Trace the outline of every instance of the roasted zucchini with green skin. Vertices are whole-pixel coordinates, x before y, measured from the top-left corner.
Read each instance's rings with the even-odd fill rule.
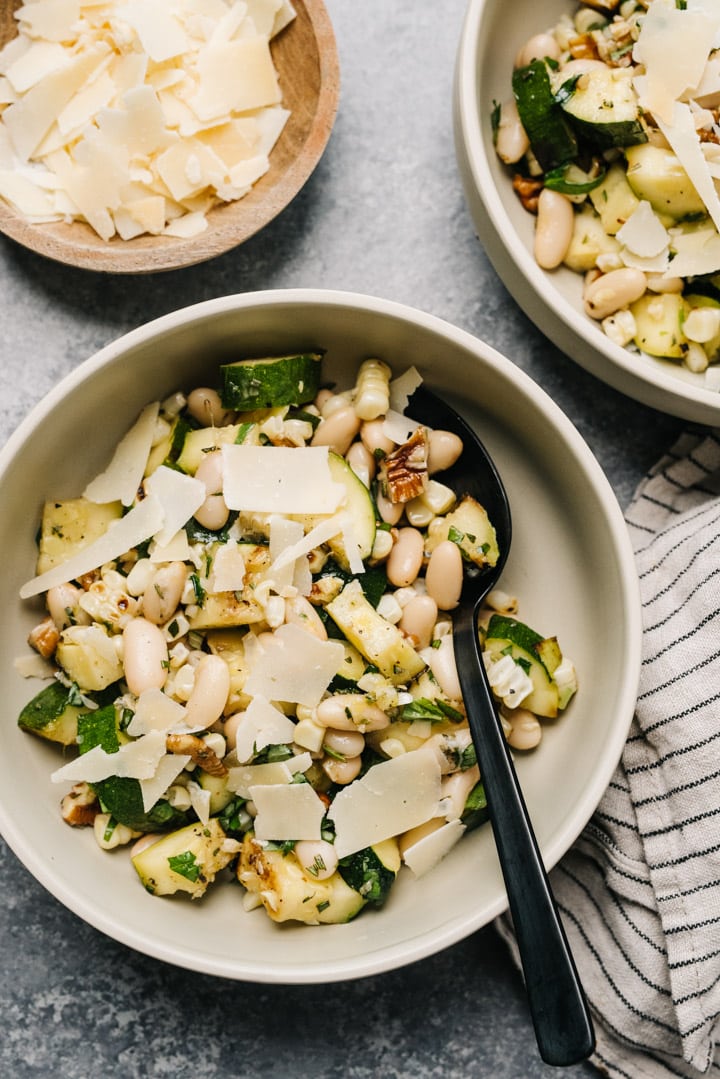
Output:
[[[78,717],[88,712],[88,705],[78,700],[77,690],[54,681],[37,693],[35,697],[24,706],[18,718],[18,725],[24,730],[65,746],[77,744]],[[89,695],[100,706],[110,704],[116,694],[115,686],[102,693]]]
[[[270,918],[275,922],[298,921],[307,924],[345,923],[353,919],[366,905],[366,899],[347,883],[338,870],[325,880],[313,879],[306,874],[292,851],[286,853],[256,840],[249,832],[244,839],[237,871],[238,879],[249,892],[257,894]]]
[[[227,867],[236,855],[234,848],[227,850],[227,837],[217,818],[211,818],[207,824],[196,822],[163,837],[143,849],[132,858],[133,865],[147,891],[156,896],[172,895],[181,892],[188,893],[192,899],[200,898],[214,880],[218,872]]]
[[[223,381],[221,396],[223,407],[243,411],[285,405],[300,405],[314,400],[320,386],[322,352],[308,352],[285,356],[243,360],[221,366],[221,372]]]

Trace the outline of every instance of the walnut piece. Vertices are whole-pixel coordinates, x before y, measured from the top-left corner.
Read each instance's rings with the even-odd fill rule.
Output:
[[[212,748],[202,739],[195,735],[189,734],[168,734],[166,741],[166,748],[169,753],[190,756],[194,764],[211,776],[222,777],[228,774],[228,769]]]
[[[420,426],[406,442],[399,446],[382,460],[379,473],[379,480],[384,495],[393,503],[406,503],[424,492],[427,481],[428,441],[426,428]]]

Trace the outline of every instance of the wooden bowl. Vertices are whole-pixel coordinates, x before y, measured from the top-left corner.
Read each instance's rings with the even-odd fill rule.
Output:
[[[214,207],[207,215],[208,227],[202,234],[189,239],[147,235],[124,241],[117,236],[106,242],[83,222],[32,224],[0,198],[0,232],[37,253],[69,265],[109,273],[147,273],[175,269],[203,262],[239,245],[264,227],[289,204],[313,172],[329,139],[337,109],[339,93],[339,68],[333,28],[322,0],[292,0],[297,17],[271,41],[271,49],[283,95],[282,104],[291,114],[270,156],[270,168],[243,199]],[[17,35],[17,24],[12,14],[22,0],[0,6],[0,47]]]

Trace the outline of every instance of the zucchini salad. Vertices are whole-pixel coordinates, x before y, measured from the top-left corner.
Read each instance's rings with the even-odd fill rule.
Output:
[[[90,828],[103,851],[126,848],[141,884],[152,894],[202,896],[215,879],[237,880],[245,909],[262,908],[276,922],[339,923],[384,902],[403,863],[417,877],[434,867],[466,832],[486,819],[486,803],[453,658],[452,611],[458,602],[465,564],[494,564],[499,554],[493,525],[480,503],[443,483],[443,474],[464,450],[458,435],[421,426],[410,418],[419,376],[413,367],[394,380],[387,364],[375,358],[360,362],[354,386],[337,392],[323,386],[321,352],[237,361],[220,367],[217,387],[200,387],[147,404],[106,465],[77,498],[45,502],[39,533],[37,575],[20,589],[23,599],[43,597],[48,612],[29,635],[33,651],[16,662],[21,674],[49,679],[18,716],[21,729],[56,743],[63,754],[52,776],[67,825]],[[496,590],[480,620],[486,666],[508,742],[516,750],[533,750],[541,740],[541,719],[558,717],[576,691],[575,669],[556,641],[518,620],[516,600]]]
[[[705,0],[592,0],[556,24],[530,38],[519,51],[511,78],[512,94],[504,104],[493,104],[493,128],[497,155],[512,169],[514,189],[526,210],[536,215],[535,260],[546,270],[563,265],[584,276],[583,301],[585,313],[599,322],[606,335],[623,348],[679,363],[702,376],[711,388],[720,388],[720,347],[720,39],[720,6]]]

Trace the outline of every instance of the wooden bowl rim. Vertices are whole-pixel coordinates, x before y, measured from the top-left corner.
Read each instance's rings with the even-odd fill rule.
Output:
[[[200,235],[186,239],[173,237],[144,235],[125,241],[117,237],[105,242],[83,222],[34,224],[25,219],[6,202],[0,198],[0,233],[34,252],[67,265],[106,273],[139,274],[178,269],[207,261],[236,247],[257,233],[278,215],[300,191],[318,164],[331,134],[339,103],[340,77],[336,42],[332,25],[323,0],[292,0],[297,19],[280,33],[291,33],[298,20],[305,20],[312,30],[317,46],[319,89],[316,108],[300,151],[277,180],[265,189],[263,182],[272,176],[274,150],[270,157],[270,170],[244,198],[215,207],[208,213],[208,228]],[[260,206],[263,213],[254,212]]]

